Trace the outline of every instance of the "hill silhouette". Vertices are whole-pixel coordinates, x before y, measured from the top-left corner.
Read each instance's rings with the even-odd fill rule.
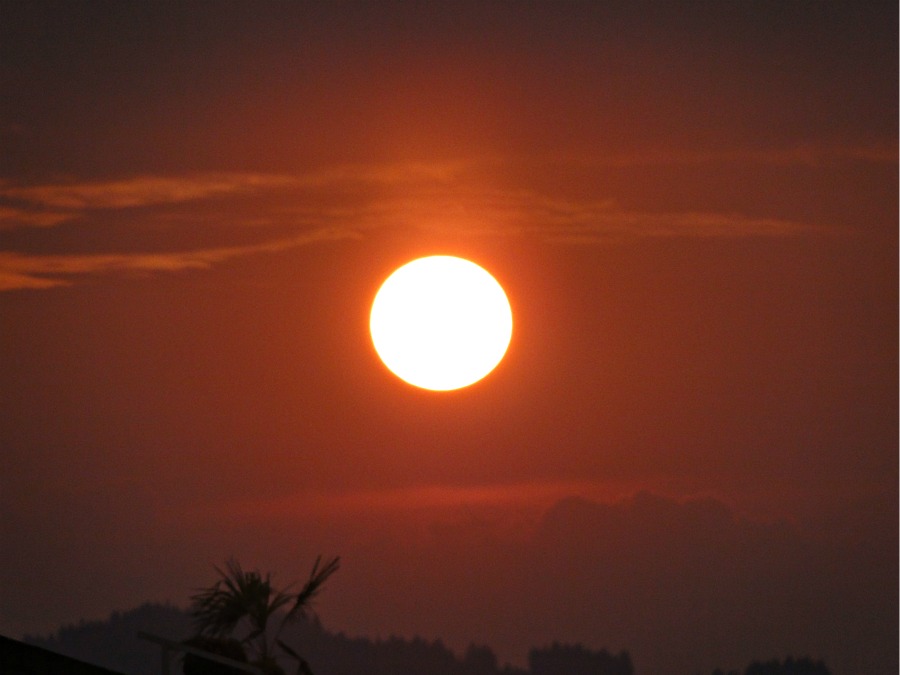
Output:
[[[300,621],[285,641],[307,659],[315,675],[635,675],[630,654],[624,650],[616,655],[604,649],[593,651],[582,646],[556,643],[529,651],[527,669],[500,664],[490,646],[471,644],[462,656],[458,656],[439,640],[430,641],[417,637],[406,639],[394,636],[374,640],[326,630],[317,617]],[[158,646],[137,637],[140,631],[177,641],[193,635],[194,625],[188,612],[172,605],[147,603],[133,610],[114,613],[105,621],[85,621],[63,627],[48,637],[25,636],[25,642],[129,675],[160,675],[160,654]],[[714,675],[831,675],[822,661],[789,657],[784,660],[754,661],[743,671],[713,671]],[[180,665],[172,663],[174,672],[180,672]]]
[[[285,641],[306,658],[316,675],[375,675],[392,673],[442,675],[528,675],[528,671],[498,666],[496,657],[489,647],[473,645],[461,659],[439,641],[428,641],[421,638],[405,639],[393,636],[386,639],[355,638],[326,630],[317,618],[300,621]],[[87,621],[64,627],[49,637],[25,636],[26,642],[130,675],[160,675],[160,652],[156,645],[138,638],[136,634],[141,631],[174,640],[181,640],[193,634],[194,625],[188,612],[174,606],[148,603],[128,612],[114,612],[107,621]],[[622,661],[630,665],[628,654],[622,654]]]
[[[24,641],[77,659],[98,665],[130,675],[160,675],[160,651],[158,646],[137,637],[139,630],[169,638],[179,640],[192,634],[192,624],[190,616],[183,610],[171,605],[147,603],[135,609],[124,612],[114,612],[106,621],[84,621],[61,628],[49,637],[25,636]]]

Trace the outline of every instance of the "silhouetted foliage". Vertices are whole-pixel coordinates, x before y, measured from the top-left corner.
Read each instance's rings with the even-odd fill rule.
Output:
[[[252,663],[267,672],[277,674],[283,672],[274,659],[277,650],[297,660],[300,672],[309,672],[308,663],[292,648],[278,638],[285,626],[304,618],[327,579],[339,569],[340,560],[337,556],[322,565],[321,556],[316,559],[308,579],[296,594],[274,588],[270,572],[263,575],[257,570],[245,571],[236,560],[229,560],[224,571],[216,567],[220,578],[211,586],[201,590],[192,597],[191,613],[195,620],[199,637],[221,638],[234,637],[240,646],[252,653]],[[240,627],[245,629],[246,634],[236,633]]]
[[[743,675],[832,675],[822,660],[815,661],[805,656],[797,659],[789,656],[782,661],[775,659],[767,661],[752,661],[743,672]],[[713,671],[711,675],[741,675],[740,670],[730,670],[726,672],[718,668]]]
[[[766,662],[752,662],[746,669],[744,675],[830,675],[830,672],[822,661],[814,661],[806,657],[796,659],[789,657],[782,662],[774,659]]]
[[[591,652],[580,645],[567,645],[555,643],[548,648],[532,650],[529,654],[529,664],[531,675],[633,675],[633,667],[629,653],[623,651],[617,657],[604,650]]]
[[[313,619],[301,625],[297,631],[292,631],[292,636],[301,652],[307,656],[314,672],[335,675],[498,675],[527,675],[522,671],[508,668],[501,670],[496,667],[496,657],[488,647],[470,647],[465,658],[460,659],[439,640],[428,641],[418,637],[409,640],[393,636],[375,641],[364,638],[350,638],[341,633],[331,633],[325,630],[317,620]],[[489,664],[494,664],[493,669],[488,670]]]
[[[634,675],[631,659],[626,651],[614,656],[605,650],[595,652],[578,645],[556,645],[531,651],[529,655],[530,670],[508,666],[498,667],[496,656],[490,647],[471,645],[461,659],[439,641],[393,637],[376,640],[327,631],[314,614],[297,619],[281,642],[297,654],[303,654],[312,672],[327,675],[548,675],[552,673],[602,675],[617,674]],[[24,641],[129,675],[159,675],[159,647],[136,638],[139,630],[176,640],[191,630],[190,615],[183,610],[170,606],[147,604],[128,612],[115,613],[106,621],[85,622],[61,628],[56,634],[47,638],[27,637]],[[823,663],[806,658],[788,658],[782,661],[754,661],[744,671],[716,669],[711,675],[831,675]]]
[[[281,642],[306,659],[312,672],[330,675],[526,675],[526,671],[508,666],[485,672],[483,668],[497,659],[488,647],[476,647],[473,652],[473,664],[477,662],[479,670],[472,670],[464,659],[459,658],[439,641],[428,641],[421,638],[406,639],[397,637],[376,640],[360,637],[352,637],[326,630],[316,616],[312,614],[293,623]],[[86,623],[64,628],[48,638],[30,637],[31,643],[130,675],[160,675],[160,646],[137,638],[138,631],[161,636],[176,642],[191,631],[191,618],[189,612],[174,607],[148,604],[125,613],[115,613],[107,621]]]
[[[467,672],[472,675],[489,675],[497,672],[498,667],[497,658],[493,651],[490,647],[472,644],[468,648],[463,660],[463,663]]]

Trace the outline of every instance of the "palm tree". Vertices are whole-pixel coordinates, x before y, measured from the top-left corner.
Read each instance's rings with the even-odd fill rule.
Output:
[[[280,640],[279,636],[286,625],[306,616],[326,580],[339,569],[340,557],[334,557],[323,565],[320,555],[316,560],[308,579],[296,594],[289,591],[290,587],[280,590],[273,587],[271,573],[263,575],[257,570],[245,571],[235,559],[226,562],[226,569],[215,568],[220,578],[213,586],[201,590],[192,597],[191,613],[195,620],[199,637],[210,637],[215,639],[238,638],[239,643],[250,650],[255,664],[269,668],[274,665],[273,647],[277,646],[288,655],[296,658],[301,672],[310,672],[307,663]],[[241,638],[234,633],[240,626],[248,632]]]

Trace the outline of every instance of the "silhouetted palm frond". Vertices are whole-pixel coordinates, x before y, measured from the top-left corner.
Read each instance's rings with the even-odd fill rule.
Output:
[[[313,675],[312,671],[307,661],[303,658],[295,651],[281,640],[279,639],[275,641],[284,651],[298,662],[298,675]]]
[[[335,557],[323,565],[320,555],[316,560],[308,580],[296,594],[273,588],[271,574],[263,575],[256,570],[246,571],[233,558],[227,562],[225,570],[215,567],[219,577],[213,586],[201,590],[191,597],[192,603],[191,610],[199,635],[220,638],[230,635],[234,636],[235,629],[244,621],[241,631],[247,633],[239,642],[252,648],[261,663],[269,659],[271,640],[284,648],[284,644],[277,639],[286,623],[303,616],[327,579],[339,568],[339,557]],[[310,675],[308,664],[287,648],[289,654],[298,659],[300,672]],[[278,627],[269,631],[269,621],[278,612],[281,617]],[[281,613],[284,608],[293,603],[287,612]]]
[[[252,632],[241,642],[248,642],[265,633],[269,618],[292,600],[292,596],[273,590],[270,573],[264,577],[257,571],[244,571],[238,562],[232,559],[228,561],[225,571],[215,568],[221,578],[211,587],[192,596],[192,613],[200,633],[221,636],[232,632],[243,618],[247,618]]]
[[[313,567],[308,580],[296,595],[293,606],[289,611],[286,617],[286,622],[303,616],[321,590],[326,580],[340,568],[340,557],[334,557],[320,568],[322,557],[318,556]]]
[[[227,564],[227,571],[214,567],[220,578],[213,586],[199,592],[191,597],[192,603],[191,613],[194,618],[200,634],[210,634],[214,636],[220,636],[231,632],[248,612],[247,596],[251,587],[258,586],[245,577],[247,576],[236,561],[230,559]]]

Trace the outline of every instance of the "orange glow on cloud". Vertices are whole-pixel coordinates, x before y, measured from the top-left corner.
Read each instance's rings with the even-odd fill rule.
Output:
[[[577,495],[606,503],[620,500],[634,493],[640,486],[630,482],[610,483],[591,481],[547,481],[549,482],[474,486],[427,485],[404,488],[349,491],[320,491],[310,490],[278,498],[257,498],[227,501],[192,507],[195,513],[200,516],[209,508],[209,515],[226,518],[234,522],[256,522],[271,519],[303,520],[325,517],[352,518],[380,514],[429,514],[460,509],[504,507],[538,513],[563,497]]]
[[[0,229],[56,226],[77,221],[79,227],[90,229],[98,211],[129,226],[137,221],[148,227],[172,215],[153,212],[153,207],[185,207],[189,202],[206,209],[226,199],[257,200],[241,214],[215,211],[211,219],[224,219],[224,224],[247,228],[269,224],[297,230],[297,235],[266,240],[263,232],[256,243],[167,252],[107,252],[47,255],[10,251],[0,253],[0,291],[21,288],[46,288],[74,283],[74,275],[134,270],[155,271],[201,269],[246,255],[276,252],[319,241],[377,235],[402,227],[439,237],[508,237],[583,247],[646,238],[703,238],[786,237],[834,233],[835,228],[790,219],[708,211],[644,211],[620,207],[614,200],[482,184],[484,172],[503,173],[497,159],[449,162],[348,165],[301,174],[195,174],[178,177],[146,176],[124,180],[17,187],[0,184],[0,197],[28,202],[28,208],[0,207]],[[145,209],[138,217],[128,210],[137,207]]]

